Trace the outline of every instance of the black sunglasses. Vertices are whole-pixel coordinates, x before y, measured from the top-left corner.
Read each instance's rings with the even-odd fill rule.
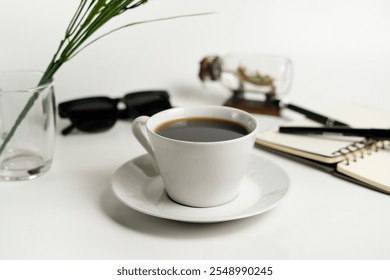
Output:
[[[113,99],[108,97],[93,97],[78,99],[60,103],[58,109],[60,118],[69,118],[71,122],[70,126],[62,130],[62,135],[67,135],[75,128],[84,132],[97,132],[104,131],[112,127],[118,119],[133,119],[141,115],[151,116],[156,113],[172,107],[169,100],[169,94],[165,91],[144,91],[125,94],[122,98]]]

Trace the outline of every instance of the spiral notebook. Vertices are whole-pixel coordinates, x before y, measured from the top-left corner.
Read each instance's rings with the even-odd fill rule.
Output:
[[[364,138],[356,137],[309,135],[299,135],[283,134],[278,132],[278,127],[271,130],[257,134],[256,143],[258,147],[268,150],[320,169],[336,176],[385,193],[390,195],[390,174],[389,170],[390,158],[390,141],[384,141],[368,140]],[[386,112],[380,112],[361,107],[348,105],[341,108],[337,108],[327,111],[326,115],[347,123],[353,127],[370,128],[390,128],[390,114]],[[305,120],[295,121],[283,125],[300,126],[322,126],[310,120],[304,119]]]

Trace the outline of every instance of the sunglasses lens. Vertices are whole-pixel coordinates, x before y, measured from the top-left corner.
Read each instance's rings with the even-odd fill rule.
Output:
[[[127,113],[129,118],[135,118],[141,115],[151,116],[159,112],[167,109],[172,108],[169,99],[169,94],[165,91],[147,91],[145,92],[139,92],[127,94],[123,99],[126,104],[128,110]]]
[[[71,121],[74,126],[80,130],[86,132],[97,132],[106,130],[112,127],[115,123],[118,117],[118,111],[116,107],[116,103],[112,99],[106,98],[90,98],[86,99],[80,100],[75,101],[68,106],[65,110],[67,116]]]

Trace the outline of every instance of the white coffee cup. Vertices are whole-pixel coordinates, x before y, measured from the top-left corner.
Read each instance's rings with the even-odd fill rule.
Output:
[[[253,116],[241,110],[229,107],[219,106],[198,106],[169,109],[158,113],[151,117],[141,116],[134,120],[132,128],[136,138],[155,161],[164,183],[166,192],[172,200],[184,205],[195,207],[211,207],[221,205],[231,201],[239,194],[240,184],[246,173],[248,163],[254,145],[257,123]],[[187,118],[206,118],[221,119],[235,122],[248,129],[248,134],[231,140],[212,142],[200,142],[176,140],[162,136],[156,133],[156,129],[165,123]],[[146,126],[147,136],[143,133]]]

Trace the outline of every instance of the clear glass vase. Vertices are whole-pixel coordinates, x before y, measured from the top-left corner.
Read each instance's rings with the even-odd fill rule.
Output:
[[[12,71],[8,72],[0,72],[0,180],[6,180],[13,181],[33,179],[46,173],[49,169],[52,163],[56,132],[56,116],[54,90],[54,84],[52,80],[42,85],[38,86],[43,74],[37,71]]]

